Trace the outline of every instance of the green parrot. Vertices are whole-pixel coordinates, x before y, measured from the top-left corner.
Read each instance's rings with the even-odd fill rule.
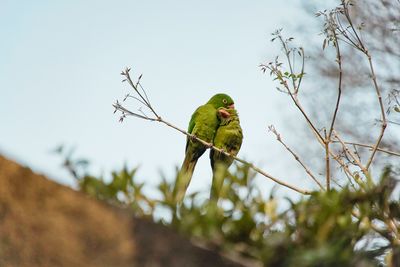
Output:
[[[243,136],[237,111],[234,109],[230,109],[220,108],[217,113],[221,121],[214,138],[214,146],[218,147],[236,157],[242,144]],[[211,166],[213,171],[213,177],[210,198],[212,200],[218,200],[225,176],[226,171],[233,162],[233,158],[227,156],[215,150],[211,150],[210,153]]]
[[[220,123],[220,119],[217,115],[217,110],[222,107],[227,108],[234,108],[234,102],[231,97],[225,94],[216,94],[205,104],[197,108],[193,114],[189,123],[188,132],[189,133],[209,143],[212,143],[217,129]],[[185,157],[182,165],[177,177],[173,192],[173,195],[177,203],[181,203],[183,199],[193,174],[197,161],[203,154],[206,151],[207,147],[192,138],[188,137],[186,142]]]

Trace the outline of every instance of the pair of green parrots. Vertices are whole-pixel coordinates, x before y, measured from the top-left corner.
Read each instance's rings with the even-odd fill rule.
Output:
[[[215,94],[205,105],[199,106],[193,114],[189,123],[188,132],[194,136],[209,143],[235,156],[237,155],[242,144],[243,136],[237,112],[234,107],[234,102],[231,97],[225,94]],[[192,138],[188,137],[186,142],[185,157],[181,168],[178,174],[173,193],[176,202],[181,203],[191,179],[198,159],[203,155],[207,148],[206,146]],[[211,166],[213,171],[213,178],[210,198],[217,201],[219,194],[223,184],[225,172],[232,163],[234,159],[212,149],[211,148],[210,155]]]

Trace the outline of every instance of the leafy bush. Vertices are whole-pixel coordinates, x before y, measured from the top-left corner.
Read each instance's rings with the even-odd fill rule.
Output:
[[[173,228],[195,241],[230,254],[235,254],[241,257],[248,258],[267,266],[377,266],[379,262],[385,262],[390,266],[397,266],[400,255],[399,239],[393,233],[400,230],[395,223],[400,221],[400,201],[394,198],[394,190],[398,182],[395,178],[398,174],[388,167],[383,172],[378,183],[364,182],[361,190],[349,186],[329,191],[316,191],[296,202],[287,199],[281,200],[272,195],[265,197],[253,181],[254,175],[247,166],[236,166],[232,173],[227,172],[220,198],[216,201],[209,201],[201,196],[200,192],[189,195],[181,206],[175,203],[172,194],[174,183],[163,179],[157,188],[161,195],[161,199],[152,199],[143,194],[143,183],[136,182],[137,168],[130,170],[125,166],[121,171],[112,173],[110,182],[106,183],[103,178],[85,174],[76,176],[80,190],[98,199],[123,207],[130,207],[137,216],[149,218]],[[64,161],[67,168],[75,174],[82,173],[81,160],[73,160],[69,159]],[[158,208],[168,211],[171,219],[159,219]],[[285,211],[280,208],[285,201],[289,204]]]

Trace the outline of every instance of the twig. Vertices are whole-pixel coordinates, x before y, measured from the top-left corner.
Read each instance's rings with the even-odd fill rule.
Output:
[[[400,122],[392,121],[391,120],[387,120],[387,124],[388,123],[396,125],[400,125]]]
[[[326,177],[326,182],[327,190],[330,191],[330,163],[329,152],[331,140],[332,133],[334,128],[334,124],[335,124],[341,98],[342,88],[342,65],[340,47],[338,41],[337,35],[335,30],[333,28],[332,32],[334,39],[334,45],[336,49],[336,59],[338,66],[339,71],[338,86],[338,93],[335,107],[330,126],[328,135],[327,136],[325,132],[325,147]]]
[[[349,13],[349,10],[348,5],[351,3],[344,1],[346,0],[342,0],[342,2],[344,9],[344,14],[346,18],[350,25],[350,29],[351,28],[353,32],[356,37],[357,41],[357,44],[361,47],[359,48],[365,50],[365,49],[364,45],[355,28],[352,21],[351,17]],[[350,31],[349,32],[350,34]]]
[[[339,156],[334,153],[329,149],[329,144],[332,141],[325,136],[325,139],[316,128],[311,120],[303,108],[298,98],[297,94],[299,89],[300,79],[297,85],[294,83],[293,87],[293,91],[290,89],[287,78],[291,78],[293,84],[294,78],[293,80],[294,71],[292,66],[293,65],[289,63],[290,76],[282,72],[281,67],[282,63],[281,63],[275,58],[275,62],[271,62],[268,64],[262,64],[261,66],[264,73],[266,69],[270,70],[270,74],[273,74],[283,87],[292,100],[295,105],[302,114],[312,131],[315,135],[317,140],[326,151],[325,159],[327,168],[327,184],[330,188],[330,156],[341,166],[342,166],[347,175],[350,176],[356,180],[355,175],[351,172],[346,164],[341,160]],[[334,128],[334,122],[336,121],[337,111],[339,107],[341,91],[341,80],[339,83],[340,91],[335,109],[331,126],[332,132]],[[273,40],[278,37],[284,49],[285,54],[288,60],[288,51],[287,45],[283,39],[280,35],[280,31],[279,30],[272,35],[278,36],[273,39]],[[302,70],[301,74],[304,74],[304,52],[302,48],[300,54],[303,58]],[[357,182],[361,187],[361,185],[357,180]],[[303,76],[300,74],[300,78]]]
[[[351,182],[350,177],[361,187],[363,187],[363,185],[356,177],[357,175],[352,172],[347,165],[341,158],[340,156],[336,155],[331,151],[330,150],[330,154],[333,159],[342,167],[346,175],[346,176],[349,180],[353,187],[354,189],[354,184]]]
[[[325,156],[326,174],[326,185],[327,191],[330,191],[330,158],[329,153],[330,151],[329,146],[330,142],[330,138],[327,134],[325,129],[325,138],[324,142],[325,148]]]
[[[303,78],[304,72],[305,64],[305,59],[304,50],[301,46],[299,49],[300,50],[300,54],[302,58],[302,65],[301,72],[299,73],[303,74],[303,75],[300,76],[295,93],[297,93],[299,89]]]
[[[348,145],[352,145],[362,147],[373,149],[375,147],[372,145],[365,144],[353,142],[343,142]],[[400,152],[396,152],[381,148],[377,148],[377,151],[391,155],[400,157]],[[340,142],[338,141],[332,141],[335,142]]]
[[[270,125],[268,128],[276,137],[278,141],[279,142],[292,154],[296,161],[300,162],[299,163],[304,169],[309,176],[317,183],[320,188],[320,189],[325,190],[323,186],[321,184],[312,173],[305,165],[300,159],[298,155],[289,147],[285,144],[285,143],[281,138],[281,136],[277,131],[273,125]]]
[[[292,81],[293,85],[293,93],[290,88],[287,81],[283,75],[280,69],[281,63],[277,62],[277,58],[274,63],[270,62],[269,64],[262,64],[261,66],[265,73],[266,69],[270,70],[270,75],[274,74],[276,78],[280,83],[289,95],[293,102],[297,108],[301,113],[310,127],[312,131],[316,137],[318,141],[322,144],[324,143],[324,139],[321,135],[308,116],[300,103],[298,99],[298,91],[301,80],[299,77],[299,82],[296,87],[293,76],[291,76]],[[279,32],[274,35],[278,35],[279,40],[281,41],[282,45],[285,49],[285,53],[288,60],[290,60],[287,53],[287,47],[284,41]],[[304,75],[304,61],[303,59],[302,72],[300,76]],[[289,67],[292,75],[296,75],[294,74],[291,63]],[[300,54],[304,59],[304,51],[302,48]]]
[[[348,148],[344,141],[341,139],[336,131],[333,131],[333,134],[335,137],[341,144],[346,153],[351,156],[351,157],[364,174],[367,178],[369,175],[368,171],[359,160],[356,155],[354,155],[352,151]]]
[[[337,28],[348,41],[355,43],[355,47],[367,57],[369,65],[371,76],[376,94],[378,99],[380,110],[382,122],[381,126],[381,130],[378,137],[376,142],[372,150],[372,152],[366,164],[365,168],[368,170],[373,161],[374,157],[381,142],[383,138],[385,130],[387,126],[385,111],[379,87],[377,81],[372,61],[372,58],[368,50],[365,46],[357,32],[352,21],[351,17],[349,13],[349,3],[344,0],[341,1],[343,7],[342,12],[337,12],[337,21],[340,23],[340,19],[338,15],[343,14],[346,19],[348,23],[350,28],[354,34],[354,35],[348,30],[352,37],[348,36],[345,31],[344,27],[340,24],[340,26],[335,24]]]
[[[113,104],[113,106],[115,109],[114,114],[117,110],[120,111],[122,114],[120,118],[120,121],[121,123],[126,116],[126,115],[133,116],[138,118],[147,120],[152,121],[157,121],[157,118],[153,118],[136,113],[129,110],[125,108],[117,101]]]
[[[289,57],[290,51],[288,48],[287,44],[283,39],[281,35],[279,33],[278,37],[282,44],[283,48],[284,49],[288,64],[290,71],[291,74],[294,74],[294,70],[292,65],[292,61],[290,59],[290,55]],[[296,86],[295,78],[292,76],[291,78],[294,92],[295,94],[297,93]]]
[[[125,76],[125,78],[122,82],[127,81],[134,90],[139,96],[142,101],[146,103],[145,106],[150,109],[153,114],[157,117],[159,117],[158,115],[152,106],[149,100],[145,91],[140,83],[140,81],[142,77],[142,75],[139,76],[137,81],[136,84],[134,84],[130,76],[130,68],[126,68],[124,72],[123,70],[121,73],[121,75]],[[144,96],[141,94],[138,88],[139,86],[142,90],[144,94]]]
[[[381,126],[381,130],[375,144],[372,149],[372,152],[365,166],[365,169],[368,170],[373,161],[374,157],[383,138],[385,130],[387,126],[385,111],[381,95],[380,89],[378,85],[375,72],[372,61],[372,58],[368,50],[365,46],[353,23],[352,19],[349,12],[349,2],[342,0],[341,5],[342,7],[330,12],[328,16],[326,13],[319,13],[324,15],[326,19],[328,26],[325,30],[329,38],[334,38],[334,43],[338,52],[339,47],[337,41],[336,30],[342,35],[344,39],[339,40],[347,40],[346,44],[347,43],[351,43],[354,48],[364,54],[368,59],[369,66],[371,77],[376,94],[379,104],[382,122]],[[344,17],[348,25],[343,25],[341,21],[341,17]],[[340,79],[341,71],[339,75],[339,81]]]
[[[267,65],[261,65],[264,69],[268,69],[271,71],[270,73],[275,75],[276,79],[278,79],[280,83],[289,95],[295,105],[302,114],[312,131],[315,135],[317,140],[325,150],[326,175],[327,187],[330,188],[330,156],[344,169],[347,174],[355,179],[353,174],[342,160],[329,149],[329,145],[331,142],[331,137],[338,111],[341,97],[342,73],[340,72],[339,82],[338,86],[339,90],[333,117],[329,131],[330,132],[329,137],[325,134],[325,139],[316,128],[311,120],[303,108],[298,98],[299,82],[296,87],[296,84],[293,79],[294,71],[292,64],[289,62],[289,67],[290,75],[283,73],[280,68],[282,64],[277,61],[277,58],[274,63],[270,63]],[[278,31],[273,35],[276,35],[280,41],[284,49],[285,54],[288,60],[289,61],[288,55],[289,49],[283,38],[280,35],[280,31]],[[341,71],[341,59],[339,46],[337,44],[337,50],[339,50],[338,57],[339,68]],[[293,91],[289,86],[287,79],[288,77],[291,78],[293,85]],[[300,56],[304,57],[304,52],[301,48]],[[304,72],[304,64],[302,67],[302,75]]]
[[[331,123],[329,130],[328,140],[329,139],[330,140],[336,119],[338,111],[341,98],[342,88],[342,64],[340,48],[339,44],[337,41],[337,36],[335,31],[333,31],[335,42],[337,61],[339,71],[338,86],[338,92],[336,104]]]
[[[344,173],[349,182],[353,189],[355,189],[355,185],[353,183],[351,179],[351,178],[355,179],[349,175],[346,171],[345,169],[344,172]]]
[[[366,169],[369,169],[377,150],[382,140],[385,130],[387,126],[385,111],[379,87],[377,83],[375,72],[373,66],[372,59],[368,51],[366,49],[365,53],[368,58],[370,69],[374,86],[377,96],[381,112],[382,121],[381,130],[378,138],[373,148],[373,150],[369,159],[366,165]]]

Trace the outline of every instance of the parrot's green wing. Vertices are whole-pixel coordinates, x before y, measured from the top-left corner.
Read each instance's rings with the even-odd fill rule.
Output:
[[[219,126],[219,120],[217,116],[217,109],[209,104],[205,104],[207,105],[200,106],[193,114],[189,124],[188,131],[191,135],[192,134],[198,138],[210,143],[213,141],[217,127]],[[196,160],[204,153],[207,148],[199,142],[188,137],[187,139],[185,152],[191,156],[191,160]]]
[[[214,138],[214,145],[217,147],[222,149],[235,157],[237,155],[241,147],[243,139],[243,135],[238,115],[235,109],[223,109],[230,114],[221,116],[221,123],[218,129]],[[211,164],[213,171],[213,178],[211,192],[211,199],[217,200],[219,198],[223,183],[226,171],[233,162],[233,158],[227,156],[217,151],[211,150],[210,155]],[[225,113],[220,113],[218,114],[227,114]]]
[[[190,138],[187,138],[185,153],[185,158],[179,173],[178,174],[174,190],[175,199],[178,203],[181,202],[192,177],[197,161],[203,154],[206,151],[207,147],[197,141]],[[193,114],[189,123],[188,132],[205,141],[211,143],[215,135],[216,130],[219,124],[219,120],[217,116],[217,109],[212,105],[206,104],[199,107]]]
[[[198,115],[200,107],[193,113],[193,114],[189,122],[188,131],[187,129],[188,133],[192,133],[193,129],[195,126],[196,122],[196,118]]]

